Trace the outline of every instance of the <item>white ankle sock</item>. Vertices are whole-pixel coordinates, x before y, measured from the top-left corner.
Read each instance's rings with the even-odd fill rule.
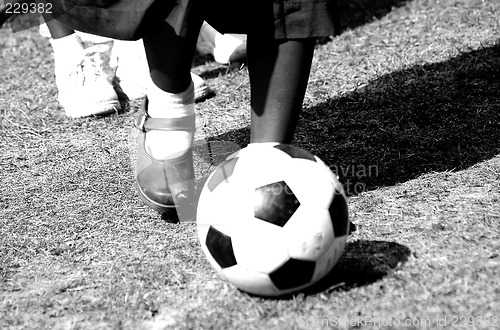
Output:
[[[156,131],[150,131],[146,133],[145,146],[147,151],[153,158],[158,159],[169,160],[181,157],[192,147],[194,132],[196,127],[195,122],[194,99],[194,88],[192,83],[184,92],[178,93],[169,93],[160,89],[151,81],[147,89],[148,103],[148,107],[147,111],[150,117],[155,118],[192,118],[192,127],[188,130]]]
[[[74,33],[63,38],[54,39],[50,39],[50,43],[52,46],[54,55],[55,67],[56,71],[59,69],[63,69],[63,67],[68,66],[76,65],[82,58],[84,52],[84,48],[82,43],[78,36]]]
[[[192,82],[186,90],[180,93],[171,93],[163,91],[154,84],[152,80],[149,80],[147,88],[148,103],[148,107],[147,111],[150,117],[157,118],[181,118],[194,115],[195,114],[194,107],[194,88]]]

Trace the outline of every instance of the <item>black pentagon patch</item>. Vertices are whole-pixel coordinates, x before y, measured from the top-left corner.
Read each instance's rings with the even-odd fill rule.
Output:
[[[300,260],[291,258],[289,260],[276,270],[269,274],[270,279],[278,289],[283,290],[294,288],[304,285],[310,282],[313,276],[315,268],[315,262],[311,261]]]
[[[225,268],[233,266],[237,264],[232,245],[231,237],[210,226],[206,239],[205,243],[209,251],[214,259],[219,264],[221,268]]]
[[[284,181],[280,181],[263,186],[255,189],[254,217],[259,219],[278,226],[283,227],[295,212],[300,205],[300,203],[291,189]]]
[[[223,161],[222,163],[218,165],[214,172],[214,173],[207,184],[208,190],[212,191],[219,186],[220,183],[232,176],[234,169],[236,163],[239,157],[236,157],[231,159]]]
[[[338,237],[346,235],[348,232],[349,225],[348,214],[348,210],[346,201],[343,195],[335,191],[335,195],[329,208],[329,211],[334,231],[334,236]]]
[[[303,149],[289,145],[285,144],[279,144],[273,147],[287,153],[290,157],[294,158],[298,158],[310,160],[316,162],[316,160],[313,154]]]

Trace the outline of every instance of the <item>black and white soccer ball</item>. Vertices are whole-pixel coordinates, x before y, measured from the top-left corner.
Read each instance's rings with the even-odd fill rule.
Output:
[[[348,212],[345,194],[342,185],[324,162],[306,150],[285,144],[250,144],[249,146],[234,153],[221,163],[208,178],[201,193],[197,213],[197,227],[201,246],[210,263],[220,275],[238,288],[253,294],[265,296],[277,296],[294,293],[314,284],[330,272],[344,251],[349,228]]]

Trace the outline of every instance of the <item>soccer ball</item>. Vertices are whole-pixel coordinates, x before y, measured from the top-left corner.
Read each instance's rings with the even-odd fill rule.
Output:
[[[215,169],[208,178],[201,192],[197,213],[197,228],[202,249],[210,263],[220,275],[241,290],[261,296],[277,296],[294,293],[312,285],[330,272],[344,251],[349,228],[347,204],[343,187],[331,171],[319,158],[300,148],[283,144],[252,144],[232,154]]]

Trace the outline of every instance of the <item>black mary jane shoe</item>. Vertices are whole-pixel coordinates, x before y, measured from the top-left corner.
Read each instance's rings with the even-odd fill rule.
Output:
[[[179,221],[176,209],[176,205],[167,180],[167,172],[172,170],[172,164],[164,160],[159,160],[154,158],[146,151],[145,144],[146,132],[153,130],[189,130],[192,126],[188,119],[176,119],[154,118],[150,117],[147,113],[147,99],[142,108],[141,113],[136,117],[135,126],[139,130],[136,166],[136,175],[135,177],[140,197],[145,204],[161,214],[163,219],[170,222],[177,222]]]

